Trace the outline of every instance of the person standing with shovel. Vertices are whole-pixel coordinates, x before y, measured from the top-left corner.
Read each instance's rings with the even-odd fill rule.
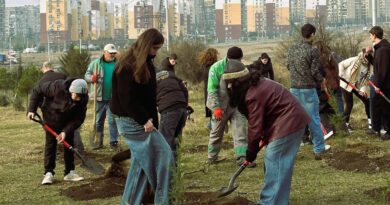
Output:
[[[62,80],[50,81],[42,84],[38,84],[33,90],[30,99],[27,117],[33,119],[40,103],[43,102],[41,106],[44,122],[62,137],[59,143],[65,140],[73,147],[73,138],[75,130],[79,128],[85,120],[88,100],[87,89],[87,83],[82,79],[70,78],[66,80]],[[46,131],[46,137],[44,167],[45,168],[44,177],[41,184],[51,184],[53,183],[56,156],[57,140],[49,131]],[[74,155],[70,149],[64,149],[64,159],[65,163],[64,178],[65,181],[82,181],[84,178],[75,173]]]
[[[118,51],[116,49],[115,45],[111,44],[107,44],[104,48],[103,56],[93,61],[89,64],[88,68],[85,74],[85,80],[90,83],[93,83],[92,90],[91,88],[92,95],[96,104],[95,108],[94,119],[95,119],[93,132],[92,132],[90,140],[94,150],[103,148],[104,130],[104,124],[107,113],[108,122],[108,126],[110,138],[109,142],[111,149],[116,149],[118,146],[118,132],[115,120],[113,119],[112,114],[109,108],[109,103],[111,99],[112,79],[113,74],[115,65],[117,61],[115,57]]]
[[[260,204],[265,205],[288,205],[293,169],[296,155],[299,149],[301,140],[304,134],[305,126],[312,121],[304,109],[291,93],[280,84],[274,81],[261,77],[261,72],[250,73],[248,69],[241,62],[234,60],[227,61],[227,68],[222,76],[223,80],[226,82],[230,99],[229,103],[233,107],[237,107],[240,112],[248,119],[248,146],[244,165],[254,161],[260,149],[260,142],[267,144],[264,156],[264,183],[263,188],[260,194]]]

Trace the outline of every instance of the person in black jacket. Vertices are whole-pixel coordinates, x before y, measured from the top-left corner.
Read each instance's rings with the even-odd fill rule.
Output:
[[[161,63],[161,70],[171,71],[171,72],[175,73],[175,68],[174,68],[177,63],[177,59],[178,59],[177,55],[175,53],[171,53],[173,54],[170,54],[170,56],[165,58]]]
[[[157,86],[155,68],[153,60],[157,53],[164,43],[164,36],[156,29],[152,28],[143,32],[132,46],[121,57],[115,68],[112,80],[112,98],[110,104],[110,108],[116,121],[119,133],[123,136],[131,151],[131,166],[129,171],[121,204],[140,204],[144,193],[149,183],[155,193],[154,202],[157,204],[169,204],[169,194],[170,182],[174,165],[173,153],[165,139],[156,129],[158,126],[158,118],[156,96],[156,92]]]
[[[57,132],[62,139],[59,142],[66,140],[70,145],[73,145],[73,137],[75,130],[81,126],[85,119],[86,115],[88,99],[87,93],[87,83],[82,79],[70,78],[66,80],[61,80],[51,81],[37,85],[33,90],[30,99],[27,118],[32,119],[40,105],[41,107],[44,122],[56,132]],[[45,158],[44,162],[45,174],[42,184],[52,184],[55,166],[57,142],[56,138],[46,130]],[[64,180],[69,181],[79,181],[85,179],[74,172],[75,167],[73,154],[69,149],[65,149],[64,152],[65,167],[64,176],[65,174]]]
[[[68,76],[63,73],[59,72],[55,72],[53,69],[53,66],[51,62],[45,61],[42,66],[41,71],[43,74],[43,76],[38,83],[38,84],[42,84],[48,82],[57,80],[61,79],[65,80],[67,77]],[[74,145],[74,148],[78,148],[77,149],[80,153],[84,153],[84,145],[82,141],[82,139],[80,135],[80,129],[76,129],[78,130],[75,130],[73,141]],[[43,101],[38,105],[42,106],[40,105],[44,102]]]
[[[258,59],[259,60],[255,61],[247,67],[252,71],[259,71],[261,74],[261,76],[274,80],[274,73],[272,64],[271,59],[267,53],[262,53]]]
[[[379,137],[382,124],[386,132],[381,138],[384,140],[390,140],[390,103],[385,100],[379,93],[381,90],[385,96],[390,97],[390,43],[385,39],[383,39],[383,29],[378,26],[373,26],[369,32],[370,34],[370,39],[374,45],[374,55],[371,54],[373,50],[372,47],[368,47],[366,50],[368,54],[367,57],[369,61],[374,67],[374,82],[372,82],[376,85],[375,92],[376,92],[372,99],[372,117],[372,129]]]
[[[180,140],[179,138],[185,125],[187,116],[188,98],[188,91],[184,84],[182,80],[175,75],[172,71],[163,70],[157,73],[157,104],[161,119],[160,118],[160,123],[159,130],[163,135],[170,146],[176,158],[176,148],[178,144],[176,141]]]

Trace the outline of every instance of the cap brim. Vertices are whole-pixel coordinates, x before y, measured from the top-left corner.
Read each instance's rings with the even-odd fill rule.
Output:
[[[109,53],[117,53],[119,51],[115,50],[105,50]]]

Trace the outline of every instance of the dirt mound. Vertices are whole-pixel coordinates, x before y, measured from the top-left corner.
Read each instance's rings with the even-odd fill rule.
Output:
[[[124,185],[126,180],[125,178],[99,178],[94,181],[88,184],[85,184],[80,186],[76,186],[70,187],[67,189],[63,190],[61,194],[71,198],[77,201],[90,200],[100,198],[106,198],[123,195],[122,194],[124,189]]]
[[[240,197],[226,197],[218,198],[218,192],[188,192],[184,193],[184,199],[183,204],[190,205],[247,205],[251,202],[250,201],[244,198]]]
[[[348,145],[345,150],[335,149],[330,152],[325,157],[327,163],[331,166],[337,169],[341,170],[357,172],[374,173],[384,171],[390,171],[390,156],[381,154],[381,148],[372,145],[364,144],[354,144],[352,145]],[[372,156],[378,155],[378,154],[383,156],[377,157],[369,157]]]
[[[378,188],[375,188],[371,190],[365,191],[364,193],[375,199],[382,199],[386,201],[386,202],[390,202],[390,188],[388,187],[382,187]]]

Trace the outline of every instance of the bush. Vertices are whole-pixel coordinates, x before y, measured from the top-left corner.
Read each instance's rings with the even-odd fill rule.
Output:
[[[10,103],[10,102],[9,98],[5,95],[0,95],[0,105],[1,107],[5,107],[9,105]]]
[[[15,97],[17,98],[15,98],[13,103],[13,107],[15,111],[25,111],[25,107],[23,105],[24,102],[22,97],[18,96]]]
[[[24,69],[21,75],[21,77],[17,84],[16,89],[17,90],[15,90],[18,95],[24,95],[24,96],[31,92],[32,89],[39,80],[41,78],[42,74],[37,67],[33,66],[34,65],[30,65],[25,69]]]
[[[84,78],[85,73],[91,60],[91,56],[89,52],[86,50],[82,50],[80,53],[80,50],[76,50],[73,45],[71,45],[68,51],[60,57],[59,56],[59,60],[62,66],[59,70],[69,76],[73,77]]]

